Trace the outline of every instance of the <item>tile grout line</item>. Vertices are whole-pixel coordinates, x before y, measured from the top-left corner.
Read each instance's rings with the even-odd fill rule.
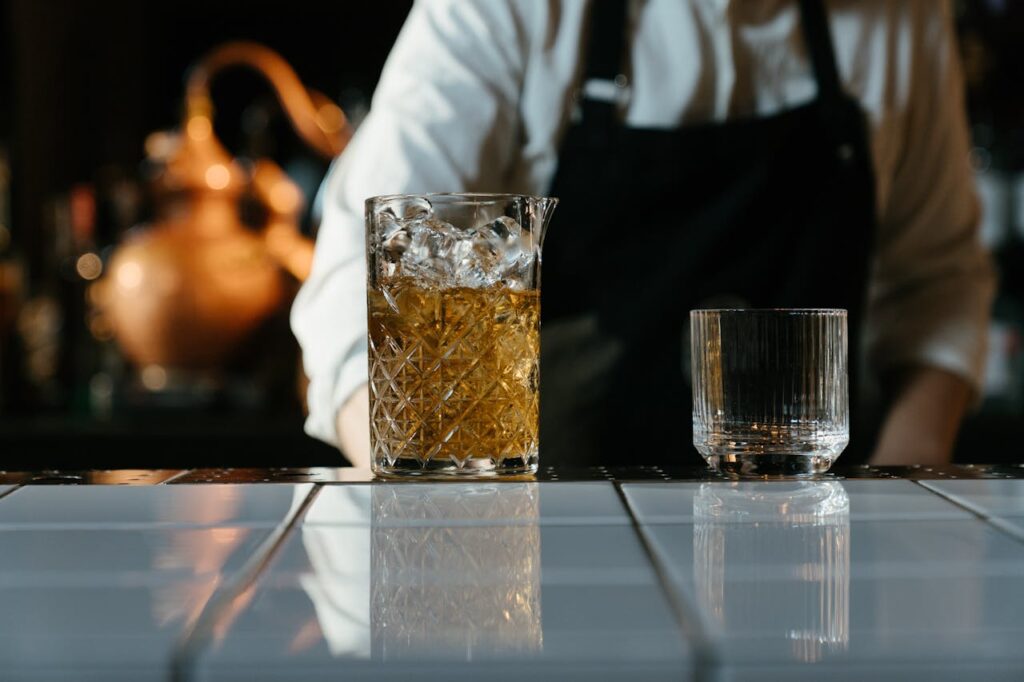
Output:
[[[928,484],[928,480],[913,480],[911,482],[961,509],[982,520],[987,520],[987,514],[980,508],[965,502],[938,489]]]
[[[1002,517],[989,517],[987,520],[989,524],[1024,544],[1024,531],[1022,531]]]
[[[928,484],[928,480],[916,480],[912,482],[935,495],[968,512],[989,526],[1019,542],[1024,544],[1024,533],[1007,524],[999,516],[994,516],[983,509],[975,506]]]
[[[193,679],[196,661],[211,640],[212,635],[231,613],[231,606],[240,596],[253,587],[299,521],[319,494],[323,486],[317,482],[299,505],[286,516],[262,542],[236,574],[237,578],[229,582],[210,599],[192,626],[184,631],[171,652],[170,671],[171,682],[186,682]]]
[[[650,542],[644,528],[635,514],[619,482],[611,481],[614,489],[630,517],[632,527],[654,571],[661,588],[667,597],[671,611],[684,638],[684,642],[693,648],[693,679],[699,682],[713,679],[720,666],[720,659],[709,635],[702,626],[699,611],[692,608],[683,594],[679,593],[673,588],[666,569]]]

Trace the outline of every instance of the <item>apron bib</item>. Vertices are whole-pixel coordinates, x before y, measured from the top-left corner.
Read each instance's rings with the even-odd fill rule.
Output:
[[[865,117],[857,102],[840,89],[828,24],[820,0],[799,0],[802,27],[819,92],[812,102],[772,116],[682,127],[674,130],[627,128],[621,123],[617,103],[581,97],[577,118],[563,140],[551,193],[561,201],[545,240],[542,289],[541,456],[545,465],[694,465],[702,460],[692,445],[691,394],[689,379],[689,310],[713,307],[843,307],[849,312],[851,401],[855,395],[859,336],[875,227],[875,192]],[[615,91],[626,46],[626,0],[594,1],[583,81]]]

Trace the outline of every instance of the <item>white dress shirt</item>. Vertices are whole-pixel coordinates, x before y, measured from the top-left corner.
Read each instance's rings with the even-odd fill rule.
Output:
[[[581,44],[590,0],[420,0],[414,6],[386,64],[368,116],[331,171],[324,185],[324,210],[312,273],[295,300],[291,322],[302,347],[309,383],[307,432],[334,443],[337,409],[367,378],[363,200],[378,194],[468,191],[546,194],[554,177],[559,143],[569,123],[581,66]],[[865,326],[866,349],[874,370],[917,364],[945,369],[979,387],[983,370],[988,314],[994,287],[991,264],[978,239],[979,209],[972,182],[961,78],[949,3],[932,0],[830,0],[826,3],[842,86],[858,98],[868,116],[876,186],[878,227]],[[630,97],[624,105],[625,123],[635,127],[665,128],[750,115],[768,115],[806,103],[817,94],[802,35],[799,12],[793,0],[634,0],[630,25]]]

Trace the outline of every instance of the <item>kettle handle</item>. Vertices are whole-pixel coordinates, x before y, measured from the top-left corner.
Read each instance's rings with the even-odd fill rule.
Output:
[[[340,107],[321,94],[306,89],[291,66],[277,53],[258,43],[243,41],[233,41],[214,48],[190,68],[187,79],[185,117],[187,122],[194,117],[205,117],[212,120],[212,105],[209,92],[210,81],[219,71],[232,66],[247,66],[264,76],[275,92],[296,133],[309,145],[326,158],[334,158],[343,150],[352,134],[351,127]]]

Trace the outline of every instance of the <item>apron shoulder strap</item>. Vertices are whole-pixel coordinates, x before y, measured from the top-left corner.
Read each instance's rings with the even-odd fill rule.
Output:
[[[822,0],[799,0],[802,30],[809,53],[818,89],[818,97],[826,101],[835,101],[843,97],[837,69],[831,32]]]
[[[595,0],[590,3],[589,33],[587,37],[580,86],[576,94],[582,124],[601,126],[616,125],[620,106],[629,98],[628,81],[625,74],[625,65],[628,61],[627,54],[626,26],[628,17],[628,0]]]
[[[602,79],[612,81],[620,74],[625,60],[626,40],[627,0],[599,0],[591,3],[590,28],[587,42],[584,79]]]

